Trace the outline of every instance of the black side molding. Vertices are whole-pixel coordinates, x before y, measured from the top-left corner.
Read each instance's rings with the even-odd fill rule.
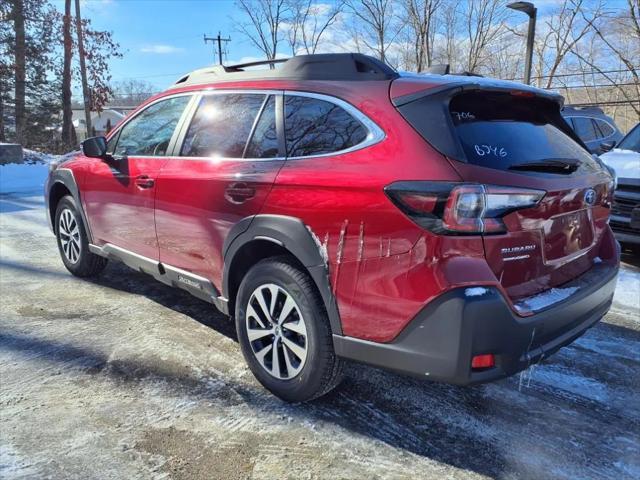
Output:
[[[79,209],[88,238],[90,244],[93,240],[90,224],[84,210],[78,186],[72,170],[60,167],[51,172],[45,185],[45,202],[47,214],[49,218],[49,227],[53,230],[53,224],[54,220],[50,214],[50,196],[56,184],[62,184],[72,195]]]
[[[305,266],[321,294],[330,322],[334,334],[342,335],[341,323],[336,301],[330,286],[328,266],[321,253],[321,249],[310,231],[300,219],[288,216],[276,215],[256,215],[241,220],[231,231],[225,241],[223,249],[224,265],[222,288],[222,293],[225,298],[229,298],[230,282],[230,268],[234,258],[242,248],[249,243],[256,240],[269,240],[288,250],[301,264]]]

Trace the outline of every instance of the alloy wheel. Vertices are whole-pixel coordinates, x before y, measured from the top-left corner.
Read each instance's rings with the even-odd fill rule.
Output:
[[[80,257],[81,249],[81,245],[79,225],[73,212],[69,209],[65,208],[60,214],[58,228],[59,236],[63,252],[67,260],[73,264],[77,263]]]
[[[307,359],[308,343],[305,321],[297,304],[291,295],[280,286],[273,284],[264,284],[255,289],[249,300],[245,318],[247,335],[253,354],[263,368],[274,377],[281,380],[288,380],[296,376],[303,368]]]

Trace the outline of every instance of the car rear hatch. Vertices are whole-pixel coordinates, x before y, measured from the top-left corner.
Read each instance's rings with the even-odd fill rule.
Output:
[[[612,179],[596,158],[592,157],[560,115],[561,97],[531,88],[484,83],[449,84],[396,98],[394,102],[405,119],[430,143],[448,158],[463,180],[462,185],[449,185],[435,188],[442,204],[440,214],[434,206],[435,217],[441,217],[433,231],[447,235],[482,235],[486,258],[493,272],[513,302],[525,309],[536,311],[546,306],[545,302],[560,301],[575,290],[558,288],[583,274],[598,262],[600,241],[606,229],[611,200]],[[534,299],[541,291],[552,294]]]

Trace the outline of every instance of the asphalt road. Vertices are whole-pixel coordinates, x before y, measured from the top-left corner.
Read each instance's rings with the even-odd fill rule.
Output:
[[[310,478],[404,478],[408,479],[479,478],[640,478],[640,312],[616,304],[606,318],[579,340],[524,375],[488,385],[464,388],[425,382],[358,365],[350,366],[342,387],[316,403],[292,406],[283,403],[263,390],[244,365],[231,322],[204,303],[117,264],[110,264],[103,276],[91,282],[70,277],[59,259],[54,238],[46,228],[41,197],[0,195],[0,478],[109,479]]]

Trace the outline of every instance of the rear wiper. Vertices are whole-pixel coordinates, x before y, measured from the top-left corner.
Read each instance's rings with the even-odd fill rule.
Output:
[[[582,162],[578,160],[562,159],[548,159],[539,161],[514,164],[508,167],[511,170],[530,171],[534,171],[567,174],[575,172],[580,166]]]

